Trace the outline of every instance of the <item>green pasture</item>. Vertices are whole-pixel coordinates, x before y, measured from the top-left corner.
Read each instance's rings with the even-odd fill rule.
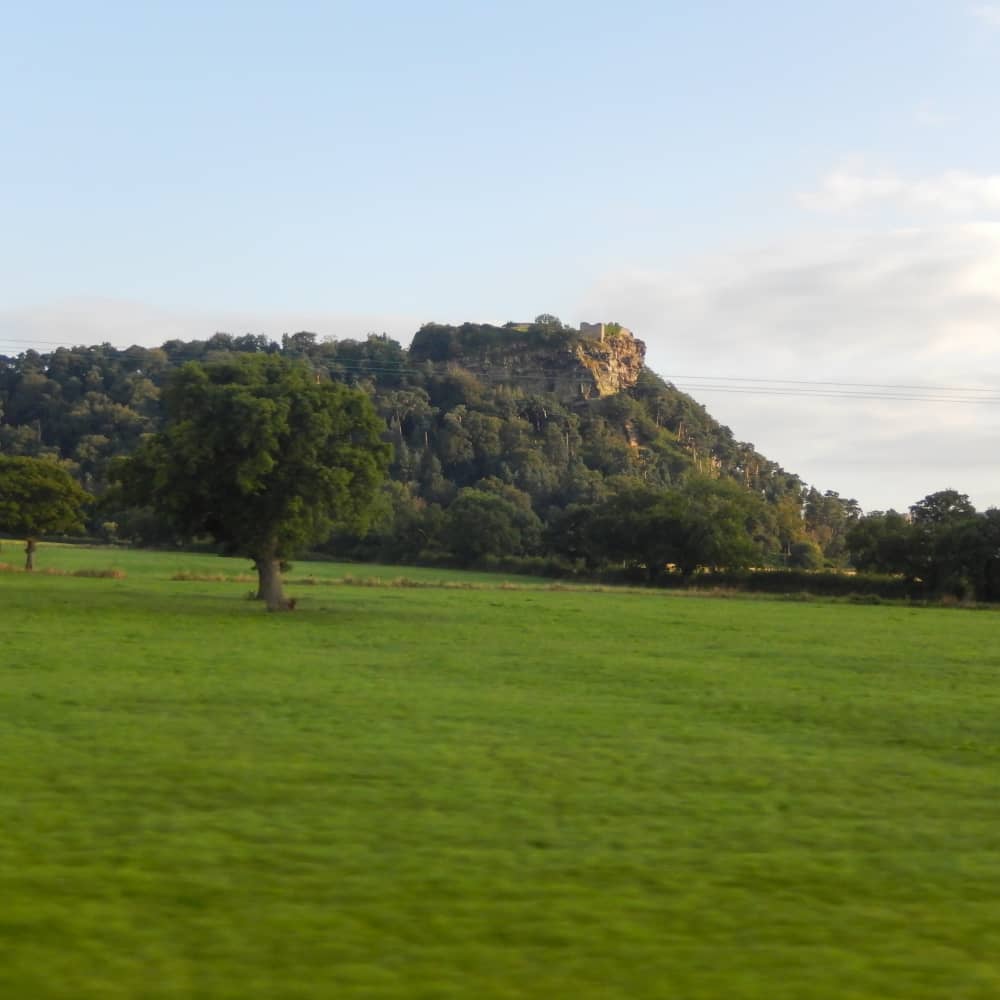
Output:
[[[141,577],[146,584],[169,582],[172,576],[181,573],[234,576],[253,575],[253,567],[249,559],[223,558],[210,553],[162,552],[104,546],[45,544],[40,543],[35,565],[42,575],[48,570],[70,572],[81,570],[119,568],[132,578]],[[339,563],[328,561],[295,560],[288,576],[291,592],[295,592],[295,582],[304,578],[339,580],[346,576],[359,580],[374,578],[388,582],[402,578],[417,581],[447,581],[459,584],[469,583],[495,585],[507,581],[527,585],[550,582],[519,575],[447,570],[421,567]],[[19,569],[24,565],[24,542],[0,540],[0,563]]]
[[[246,598],[248,582],[175,581],[174,574],[236,576],[249,564],[217,557],[42,546],[37,565],[66,571],[123,569],[124,580],[0,572],[0,998],[99,1000],[179,998],[575,998],[711,1000],[994,1000],[1000,993],[1000,619],[996,612],[547,589],[544,585],[447,589],[294,584],[295,575],[467,579],[442,572],[299,563],[288,591],[301,599],[295,614],[268,615]],[[5,542],[0,561],[19,564],[20,547]]]

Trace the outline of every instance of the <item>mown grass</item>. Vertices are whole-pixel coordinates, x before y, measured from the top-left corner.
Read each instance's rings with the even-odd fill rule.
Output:
[[[3,650],[0,673],[0,996],[7,998],[631,997],[728,998],[993,998],[1000,995],[1000,648],[996,613],[544,590],[293,587],[300,610],[272,617],[243,597],[247,583],[172,582],[174,572],[240,574],[247,564],[204,557],[43,547],[38,564],[127,571],[126,580],[0,574]],[[302,563],[305,572],[335,575],[346,568]]]
[[[249,559],[223,558],[209,553],[163,552],[107,546],[69,545],[41,543],[36,558],[36,566],[40,572],[49,568],[65,571],[117,568],[152,579],[167,580],[179,575],[208,578],[253,576],[253,567]],[[419,582],[480,583],[495,586],[505,581],[523,584],[550,584],[550,580],[515,574],[461,571],[430,567],[403,567],[378,564],[353,564],[331,561],[295,560],[287,579],[292,587],[301,579],[336,580],[349,576],[356,580],[374,579],[387,582],[403,577]],[[23,543],[6,539],[0,542],[0,561],[16,569],[23,566]]]

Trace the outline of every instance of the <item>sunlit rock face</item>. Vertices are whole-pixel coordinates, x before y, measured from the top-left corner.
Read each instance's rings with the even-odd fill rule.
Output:
[[[412,362],[448,363],[490,381],[508,382],[522,386],[526,391],[551,392],[566,401],[613,395],[637,384],[644,362],[645,344],[626,329],[616,324],[581,324],[580,330],[514,323],[501,327],[467,324],[457,327],[430,324],[418,331],[409,350]]]
[[[611,335],[606,333],[601,340],[595,340],[584,337],[577,346],[576,354],[581,364],[589,371],[593,378],[594,392],[585,395],[612,395],[636,385],[643,367],[646,347],[644,343],[633,336],[630,331],[621,328]]]

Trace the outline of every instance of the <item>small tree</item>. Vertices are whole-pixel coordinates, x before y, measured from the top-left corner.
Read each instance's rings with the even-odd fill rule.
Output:
[[[331,383],[319,383],[308,368],[273,355],[245,355],[208,366],[190,363],[178,370],[163,394],[168,418],[164,431],[146,439],[135,454],[114,470],[127,503],[151,505],[181,536],[211,535],[228,553],[249,556],[259,575],[259,594],[271,611],[289,607],[283,596],[280,565],[310,544],[325,539],[334,527],[363,531],[371,514],[373,501],[389,461],[391,447],[380,439],[383,426],[365,393]]]
[[[788,558],[788,566],[797,569],[814,570],[822,569],[824,563],[822,551],[816,543],[810,540],[804,540],[791,543]]]
[[[82,531],[81,507],[92,499],[63,467],[50,460],[22,457],[0,457],[0,529],[25,539],[26,571],[33,570],[38,536],[44,534]]]
[[[534,322],[536,326],[550,327],[559,330],[563,329],[563,324],[559,317],[553,314],[543,313],[535,317]]]

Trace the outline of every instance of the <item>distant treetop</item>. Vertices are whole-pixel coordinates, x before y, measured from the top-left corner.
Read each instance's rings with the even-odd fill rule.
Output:
[[[456,326],[433,323],[425,324],[414,336],[410,349],[411,361],[444,362],[470,356],[487,356],[494,353],[506,353],[512,349],[535,348],[557,349],[574,345],[581,338],[578,331],[564,325],[555,317],[542,316],[531,323],[508,323],[502,327],[486,324],[466,323]],[[555,322],[540,323],[539,319],[550,319]]]

